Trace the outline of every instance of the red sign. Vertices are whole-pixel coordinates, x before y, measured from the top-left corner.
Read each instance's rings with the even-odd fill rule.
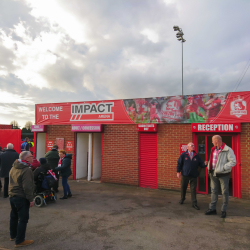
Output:
[[[66,141],[66,151],[73,151],[73,141]]]
[[[157,124],[137,124],[137,131],[140,132],[156,132],[157,130]]]
[[[47,151],[48,151],[52,150],[54,143],[53,141],[47,141]]]
[[[180,144],[180,154],[182,154],[182,153],[187,151],[187,144]]]
[[[58,150],[63,150],[64,148],[64,138],[56,138],[56,143],[58,146]]]
[[[75,125],[71,125],[71,131],[74,132],[102,132],[102,125],[100,124],[73,124]]]
[[[226,123],[222,124],[216,123],[212,124],[206,123],[193,123],[191,127],[192,127],[192,132],[228,132],[241,132],[241,124],[239,123]]]
[[[143,98],[105,101],[77,102],[68,103],[36,104],[36,125],[65,124],[74,124],[78,125],[85,124],[128,124],[175,123],[214,123],[218,124],[223,123],[235,123],[250,122],[250,118],[248,109],[250,104],[250,91],[246,92],[220,93],[199,94],[197,95],[182,96]]]

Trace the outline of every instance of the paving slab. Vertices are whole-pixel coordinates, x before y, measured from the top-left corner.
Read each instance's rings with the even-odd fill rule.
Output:
[[[30,219],[27,227],[26,238],[34,240],[34,244],[24,248],[40,250],[48,249],[52,250],[73,249],[119,249],[123,250],[164,249],[188,250],[225,249],[232,250],[239,249],[250,250],[250,201],[230,197],[226,220],[221,219],[220,214],[207,216],[203,214],[208,208],[210,195],[197,195],[198,204],[202,209],[198,211],[191,207],[191,197],[189,192],[183,205],[179,205],[180,192],[176,191],[146,189],[124,185],[104,184],[97,182],[82,181],[68,181],[74,197],[66,200],[60,200],[40,208],[34,207],[30,209]],[[14,249],[14,242],[9,241],[9,221],[10,207],[9,200],[2,198],[3,193],[1,191],[0,204],[0,249]],[[219,199],[216,211],[220,212],[221,198]],[[58,195],[62,197],[62,186]]]

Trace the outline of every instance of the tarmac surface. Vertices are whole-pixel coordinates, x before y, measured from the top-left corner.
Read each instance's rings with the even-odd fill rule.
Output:
[[[218,215],[205,216],[204,211],[208,209],[210,196],[204,195],[198,195],[198,204],[202,209],[198,211],[191,207],[191,198],[189,192],[183,205],[179,205],[180,193],[176,191],[144,189],[137,187],[109,184],[101,184],[97,182],[78,181],[69,181],[73,197],[69,199],[54,202],[40,208],[34,207],[30,209],[30,219],[27,227],[26,238],[34,240],[34,244],[24,248],[40,250],[48,249],[52,250],[73,249],[96,249],[100,250],[117,249],[139,250],[150,249],[179,249],[183,250],[210,249],[228,249],[232,250],[239,249],[250,250],[250,201],[230,197],[226,220],[220,218],[221,197],[217,205]],[[1,192],[0,203],[0,250],[14,249],[14,242],[10,241],[9,230],[9,221],[10,207],[9,200],[2,198],[3,192]],[[62,197],[62,189],[60,185],[58,197]]]

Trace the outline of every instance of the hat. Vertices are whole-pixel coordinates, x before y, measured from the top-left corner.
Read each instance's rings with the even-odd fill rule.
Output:
[[[39,161],[41,164],[42,165],[47,163],[47,162],[46,158],[40,158]]]

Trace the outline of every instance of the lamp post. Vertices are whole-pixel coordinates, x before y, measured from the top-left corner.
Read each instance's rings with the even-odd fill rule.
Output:
[[[183,94],[183,43],[186,41],[183,37],[184,34],[181,28],[178,27],[180,26],[173,26],[174,31],[178,31],[176,35],[178,42],[179,40],[182,44],[182,96]]]

